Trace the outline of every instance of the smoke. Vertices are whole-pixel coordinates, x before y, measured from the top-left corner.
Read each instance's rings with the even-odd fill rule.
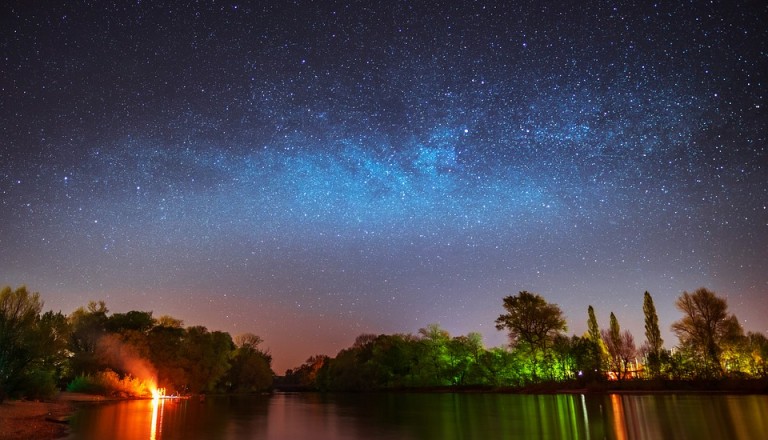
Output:
[[[157,370],[150,361],[140,355],[138,349],[129,343],[122,341],[119,336],[112,334],[108,334],[101,337],[98,342],[96,351],[101,360],[112,368],[129,374],[142,380],[150,380],[156,383],[157,377]]]

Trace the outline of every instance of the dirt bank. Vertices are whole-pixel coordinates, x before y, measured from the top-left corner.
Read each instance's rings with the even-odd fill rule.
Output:
[[[46,440],[61,438],[67,434],[68,425],[58,420],[71,414],[74,408],[71,402],[62,400],[48,401],[22,401],[6,400],[0,406],[0,439],[5,440],[39,439]]]
[[[105,400],[103,396],[62,392],[53,399],[45,401],[29,401],[7,400],[0,404],[0,440],[51,440],[66,436],[68,430],[67,417],[71,415],[75,409],[73,402],[89,402]]]

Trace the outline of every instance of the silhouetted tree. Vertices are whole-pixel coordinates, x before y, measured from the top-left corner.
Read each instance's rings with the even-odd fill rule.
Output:
[[[699,367],[700,375],[709,376],[719,376],[723,374],[723,366],[720,361],[724,345],[743,336],[743,331],[735,316],[728,313],[726,300],[718,297],[712,292],[705,288],[699,288],[692,294],[685,292],[676,300],[676,306],[684,315],[682,319],[672,324],[672,329],[679,338],[682,349],[689,353]]]
[[[381,385],[385,387],[393,387],[414,385],[413,370],[414,372],[414,364],[417,358],[418,348],[419,341],[413,336],[409,334],[395,334],[393,335],[381,335],[376,338],[373,349],[373,360],[379,365],[381,374]]]
[[[194,393],[214,391],[216,385],[227,372],[230,366],[229,359],[234,347],[231,337],[228,333],[218,331],[210,332],[203,326],[188,327],[180,351],[183,362],[183,368],[187,374],[189,390]]]
[[[235,343],[237,347],[232,357],[231,366],[226,376],[225,380],[228,384],[227,388],[242,392],[248,392],[265,390],[271,387],[274,374],[271,368],[271,356],[267,353],[261,350],[259,346],[263,341],[261,337],[251,333],[248,333],[235,336]]]
[[[186,331],[180,326],[175,326],[175,322],[161,319],[158,319],[158,324],[149,331],[147,337],[149,348],[149,358],[157,371],[157,379],[159,384],[166,387],[169,393],[173,392],[180,393],[189,391],[188,386],[189,382],[182,351],[182,347]],[[164,323],[172,325],[164,325],[159,323]]]
[[[80,307],[70,314],[69,321],[72,330],[70,340],[70,348],[72,352],[71,363],[73,374],[78,375],[92,374],[104,367],[97,353],[99,340],[106,334],[106,327],[108,310],[104,301],[90,301],[86,307]]]
[[[114,313],[106,319],[105,328],[108,332],[119,333],[129,330],[141,332],[147,332],[155,325],[155,321],[152,316],[152,312],[132,311],[125,313]]]
[[[70,376],[70,368],[69,357],[71,353],[69,350],[71,328],[67,317],[60,312],[48,311],[41,315],[38,322],[39,334],[41,338],[40,343],[43,348],[42,357],[38,359],[42,369],[50,372],[54,381],[61,387],[67,384],[61,380]]]
[[[67,370],[67,347],[70,329],[65,316],[51,311],[40,314],[43,304],[37,292],[31,294],[24,285],[14,290],[7,286],[0,290],[0,402],[8,395],[32,398],[40,398],[49,397],[55,393],[58,379]]]
[[[654,303],[652,298],[648,291],[645,291],[643,305],[646,342],[643,350],[646,355],[646,364],[652,377],[659,377],[661,370],[663,343],[658,322],[658,318]]]
[[[184,324],[183,320],[177,319],[171,316],[167,315],[163,315],[156,319],[155,326],[161,326],[171,328],[183,328]]]
[[[285,374],[287,383],[310,389],[325,389],[323,374],[323,370],[326,369],[330,361],[329,357],[325,355],[314,355],[309,358],[300,366],[294,369],[287,370]]]

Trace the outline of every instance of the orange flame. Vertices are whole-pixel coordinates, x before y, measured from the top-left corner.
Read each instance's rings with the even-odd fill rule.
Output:
[[[156,400],[160,399],[165,397],[165,388],[159,388],[155,385],[151,385],[150,388],[151,394],[153,399]]]

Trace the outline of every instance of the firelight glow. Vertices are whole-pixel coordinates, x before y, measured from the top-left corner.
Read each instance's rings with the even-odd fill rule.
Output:
[[[362,333],[412,333],[434,321],[455,335],[481,331],[489,347],[507,342],[493,326],[504,296],[523,290],[534,291],[564,309],[571,333],[583,334],[590,303],[604,325],[611,311],[641,342],[643,291],[653,294],[667,346],[675,346],[668,326],[680,317],[673,304],[682,291],[705,286],[723,296],[746,330],[767,332],[768,263],[767,8],[750,3],[607,2],[343,2],[334,0],[285,2],[5,2],[0,8],[0,134],[0,285],[25,285],[40,293],[46,308],[68,313],[92,300],[105,300],[111,312],[150,311],[235,335],[248,332],[262,336],[278,374],[315,354],[334,355]]]

